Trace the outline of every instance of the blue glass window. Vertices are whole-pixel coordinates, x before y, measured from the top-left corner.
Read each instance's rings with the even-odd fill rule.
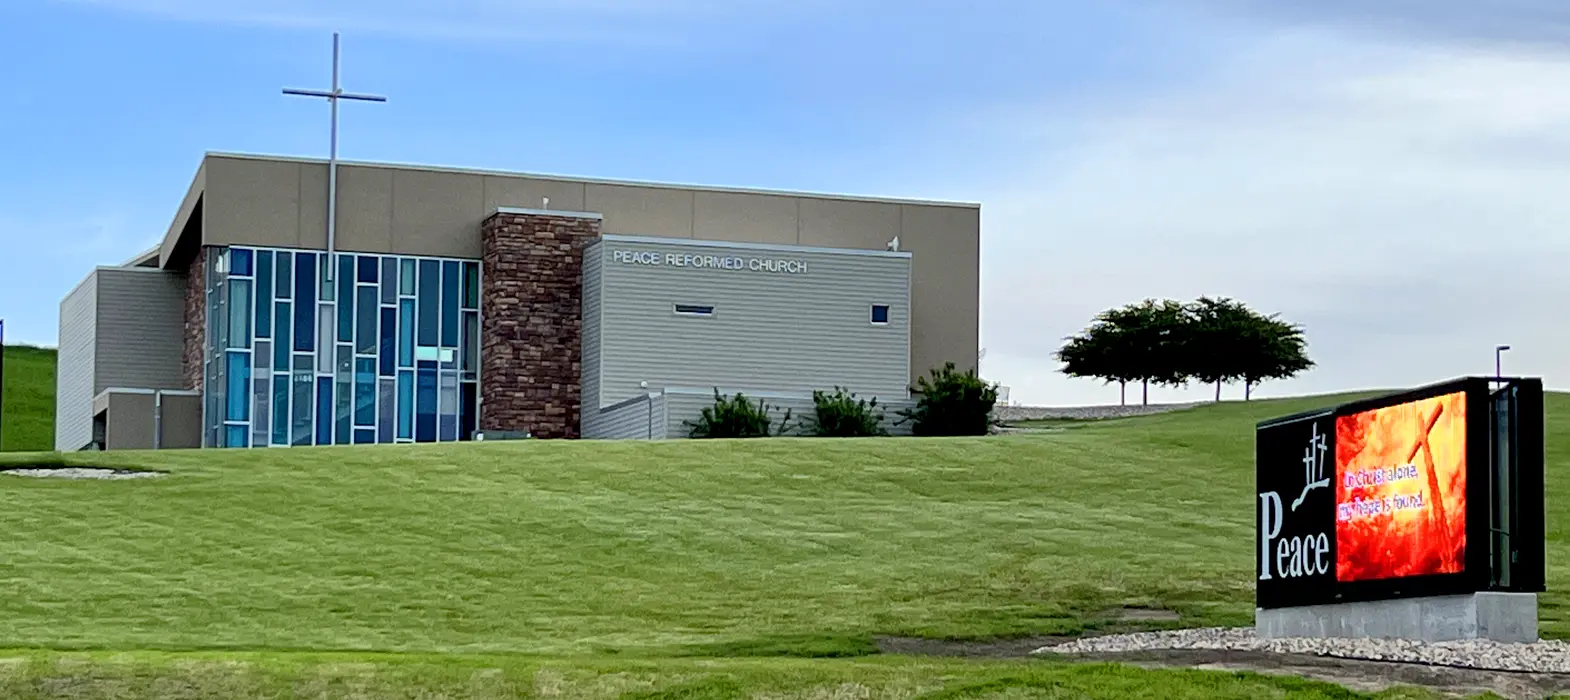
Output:
[[[355,389],[354,402],[355,406],[354,417],[356,426],[374,426],[376,417],[375,409],[376,405],[376,360],[367,358],[356,358],[355,363]]]
[[[439,342],[440,266],[439,261],[429,260],[420,260],[419,265],[418,323],[418,346],[437,346]]]
[[[379,352],[380,366],[380,375],[384,377],[391,377],[395,375],[396,361],[396,335],[397,309],[390,307],[382,307],[381,312],[381,322]]]
[[[378,407],[378,441],[384,443],[393,443],[396,418],[396,380],[391,378],[383,378],[379,380]]]
[[[257,267],[255,296],[256,300],[255,309],[255,334],[257,338],[267,338],[271,336],[272,321],[273,279],[273,257],[271,251],[259,251],[257,255]]]
[[[437,374],[434,363],[422,361],[417,371],[415,436],[416,442],[434,442],[437,437]]]
[[[459,402],[458,379],[453,372],[442,372],[440,378],[438,410],[439,414],[439,432],[441,441],[457,441]]]
[[[281,251],[276,254],[276,265],[275,274],[276,278],[275,289],[275,298],[282,300],[292,299],[293,284],[291,275],[293,254],[286,251]]]
[[[316,322],[315,295],[315,255],[311,253],[295,253],[296,265],[294,304],[294,350],[302,352],[313,352],[315,347],[314,339]]]
[[[398,293],[398,262],[396,258],[384,257],[381,261],[381,278],[380,282],[381,296],[381,303],[389,305],[396,304]]]
[[[462,383],[459,421],[460,425],[460,440],[471,440],[476,430],[477,412],[477,384],[473,382]]]
[[[403,370],[398,373],[397,384],[397,439],[413,439],[413,372],[409,370]]]
[[[235,349],[248,349],[250,345],[251,320],[253,316],[251,305],[251,280],[230,278],[228,282],[229,291],[228,310],[229,319],[228,347]]]
[[[319,257],[317,268],[319,272],[318,278],[319,288],[319,301],[334,301],[336,297],[334,280],[337,279],[329,274],[331,265],[335,259],[341,258],[341,254],[329,255],[323,252]]]
[[[229,421],[243,422],[250,420],[251,386],[251,361],[250,354],[246,352],[228,352],[226,358],[226,400],[225,419]]]
[[[274,356],[273,367],[278,370],[286,371],[290,369],[291,330],[291,302],[285,301],[277,302],[275,327],[277,331],[277,336],[274,348]]]
[[[353,255],[341,255],[339,259],[339,267],[337,279],[339,304],[337,309],[338,317],[338,327],[337,338],[339,342],[352,343],[354,339],[354,271]],[[350,439],[347,434],[343,440],[346,445]]]
[[[248,441],[248,430],[246,426],[242,425],[230,425],[225,428],[226,435],[225,446],[235,448],[244,448],[249,446]]]
[[[376,435],[374,428],[360,428],[355,430],[354,440],[355,444],[374,444]]]
[[[414,259],[403,258],[399,260],[400,267],[399,284],[399,294],[403,296],[414,296],[416,292],[416,264]]]
[[[456,348],[458,344],[460,319],[458,313],[460,298],[460,265],[454,261],[445,261],[443,266],[442,312],[441,325],[441,346]]]
[[[313,413],[315,388],[314,373],[314,357],[310,355],[295,355],[294,360],[294,369],[292,383],[293,398],[292,403],[291,444],[297,446],[307,446],[312,444],[314,431]]]
[[[255,445],[264,446],[269,442],[270,433],[269,410],[271,391],[270,373],[263,371],[256,371],[253,383],[254,402],[250,421],[252,430],[251,442]]]
[[[398,363],[400,367],[414,367],[414,340],[415,326],[414,321],[415,301],[411,299],[404,299],[399,301],[398,346]]]
[[[361,354],[372,354],[376,352],[378,343],[377,326],[378,317],[377,308],[377,288],[370,286],[359,286],[357,290],[357,308],[356,312],[357,328],[356,353]]]
[[[333,443],[333,424],[332,420],[333,404],[333,378],[328,376],[319,376],[317,382],[316,444],[321,445],[328,445]]]
[[[229,274],[233,275],[248,276],[252,275],[252,251],[244,248],[232,248],[230,251],[230,263]]]
[[[289,428],[290,412],[289,399],[290,375],[286,373],[278,373],[274,375],[273,388],[273,409],[272,420],[273,426],[272,445],[289,445]],[[287,370],[287,363],[281,367]]]
[[[253,354],[254,360],[253,367],[257,370],[271,370],[273,357],[272,345],[269,341],[263,340],[255,341]]]
[[[478,314],[473,311],[464,311],[463,316],[463,332],[461,350],[461,369],[466,372],[473,372],[478,370],[479,333]]]
[[[887,305],[872,305],[871,310],[871,322],[875,324],[886,324],[889,320],[889,313],[890,307]]]
[[[463,309],[478,309],[479,303],[479,264],[467,261],[464,265],[464,298]]]
[[[358,281],[364,283],[378,283],[378,270],[379,262],[377,256],[367,255],[357,255],[358,267]]]
[[[353,354],[353,345],[339,344],[337,348],[336,367],[336,444],[350,444],[352,440],[352,430]]]

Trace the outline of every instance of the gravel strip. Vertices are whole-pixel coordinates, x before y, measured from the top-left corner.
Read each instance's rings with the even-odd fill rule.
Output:
[[[1131,417],[1157,414],[1186,409],[1199,405],[1198,403],[1181,403],[1175,404],[1140,405],[1113,405],[1066,407],[995,406],[993,413],[993,419],[1008,422],[1027,420],[1060,419],[1076,419],[1089,420]]]
[[[159,477],[164,475],[159,472],[104,469],[90,468],[22,468],[1,470],[0,473],[17,476],[40,478],[45,478],[115,480]]]
[[[1513,644],[1476,640],[1433,643],[1386,639],[1320,638],[1260,639],[1251,628],[1202,628],[1086,638],[1038,649],[1034,653],[1084,654],[1193,649],[1266,652],[1284,654],[1303,654],[1348,659],[1426,664],[1499,671],[1554,673],[1570,673],[1570,644],[1555,640],[1524,644]]]

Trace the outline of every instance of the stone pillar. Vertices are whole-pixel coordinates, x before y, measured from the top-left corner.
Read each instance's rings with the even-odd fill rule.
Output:
[[[528,431],[536,438],[577,438],[579,434],[580,385],[582,249],[601,235],[600,214],[503,208],[482,223],[480,431]]]
[[[204,350],[206,326],[205,266],[207,247],[199,247],[196,254],[188,265],[186,275],[182,369],[186,389],[200,391],[204,382]]]

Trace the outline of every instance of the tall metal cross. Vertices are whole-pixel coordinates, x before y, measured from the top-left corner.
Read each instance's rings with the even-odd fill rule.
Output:
[[[324,271],[326,281],[331,282],[336,268],[335,240],[337,184],[337,155],[339,99],[373,102],[386,102],[387,98],[382,96],[344,92],[340,85],[340,37],[336,31],[333,35],[332,66],[332,83],[330,91],[285,88],[282,93],[289,95],[326,98],[330,105],[331,114],[327,217],[327,244],[328,263]]]

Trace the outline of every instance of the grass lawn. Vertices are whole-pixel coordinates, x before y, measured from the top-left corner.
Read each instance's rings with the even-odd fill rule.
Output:
[[[0,451],[36,451],[53,449],[56,357],[56,350],[22,346],[9,346],[4,348],[4,384],[0,396],[3,415],[0,419]]]
[[[876,634],[960,638],[1075,633],[1107,626],[1106,611],[1125,606],[1169,608],[1188,626],[1249,624],[1252,619],[1252,425],[1259,419],[1334,402],[1320,398],[1214,406],[1039,434],[975,439],[684,441],[654,443],[566,441],[70,455],[71,462],[168,469],[165,479],[78,482],[0,477],[0,647],[48,650],[0,655],[0,695],[42,694],[59,674],[118,687],[197,687],[206,682],[248,684],[242,695],[364,671],[367,686],[470,695],[471,663],[499,665],[484,678],[557,683],[563,697],[615,697],[620,679],[654,677],[647,697],[721,697],[786,687],[770,697],[868,697],[835,690],[856,682],[900,698],[982,684],[947,697],[1121,697],[1124,689],[1155,683],[1170,697],[1349,697],[1320,687],[1247,677],[994,662],[779,658],[869,654]],[[1549,593],[1541,600],[1544,636],[1568,638],[1570,483],[1570,396],[1548,398]],[[378,662],[300,661],[305,652],[377,653]]]
[[[259,697],[462,698],[477,700],[526,697],[573,699],[690,700],[765,698],[772,700],[861,700],[873,698],[937,700],[1035,698],[1133,698],[1158,696],[1166,700],[1252,700],[1256,698],[1334,700],[1365,697],[1438,699],[1438,695],[1413,689],[1395,689],[1375,695],[1356,694],[1326,683],[1254,674],[1175,670],[1147,670],[1104,664],[1070,665],[1044,661],[976,662],[885,657],[850,660],[761,659],[545,660],[522,657],[241,653],[211,654],[0,654],[0,694],[7,698],[81,700],[138,697],[161,699]]]

